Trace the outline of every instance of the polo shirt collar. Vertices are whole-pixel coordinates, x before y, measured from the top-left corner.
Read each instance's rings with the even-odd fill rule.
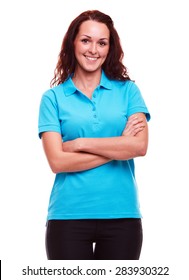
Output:
[[[62,85],[64,90],[64,94],[67,96],[74,94],[77,90],[77,89],[74,84],[72,80],[72,76],[70,76]]]
[[[107,89],[112,89],[111,79],[110,81],[106,75],[102,69],[102,71],[100,83],[100,87],[101,86]]]
[[[64,91],[65,95],[68,96],[73,94],[77,92],[77,89],[72,80],[72,75],[62,84]],[[101,78],[99,86],[107,89],[111,89],[112,87],[111,80],[109,80],[107,76],[105,74],[103,70],[102,71]]]

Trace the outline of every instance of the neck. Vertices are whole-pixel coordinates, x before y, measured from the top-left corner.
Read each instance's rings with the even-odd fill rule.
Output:
[[[95,88],[99,85],[101,77],[101,69],[100,71],[93,73],[85,72],[85,73],[81,71],[75,71],[75,72],[72,79],[74,83],[77,88],[84,92],[93,92]]]

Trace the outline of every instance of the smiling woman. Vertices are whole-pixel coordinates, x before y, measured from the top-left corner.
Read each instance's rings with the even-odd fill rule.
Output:
[[[109,40],[110,34],[109,30],[105,24],[89,20],[82,23],[79,30],[74,42],[75,52],[75,56],[77,60],[76,70],[73,79],[74,83],[82,90],[84,90],[85,93],[88,92],[91,85],[96,87],[100,81],[101,72],[101,68],[108,54],[109,48]],[[86,79],[82,82],[79,76],[81,72],[86,72],[86,75],[88,75],[90,84],[86,84]],[[91,72],[95,73],[96,77],[98,77],[96,84],[90,83],[91,78]],[[89,96],[90,96],[95,88],[91,88]]]
[[[39,135],[42,140],[45,153],[51,169],[56,175],[50,198],[47,220],[46,241],[46,250],[48,259],[129,259],[135,260],[139,259],[142,245],[142,224],[134,168],[134,158],[146,155],[148,145],[148,127],[147,122],[150,118],[148,110],[138,87],[128,76],[127,69],[122,63],[123,53],[118,35],[111,18],[102,12],[94,10],[84,12],[72,21],[64,38],[54,76],[51,82],[51,88],[44,93],[41,100],[39,116]]]

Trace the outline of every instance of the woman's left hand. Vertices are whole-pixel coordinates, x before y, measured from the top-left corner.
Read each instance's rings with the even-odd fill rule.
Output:
[[[123,131],[122,136],[134,136],[145,128],[146,124],[146,119],[144,114],[142,113],[138,113],[133,115],[129,118],[127,123]]]

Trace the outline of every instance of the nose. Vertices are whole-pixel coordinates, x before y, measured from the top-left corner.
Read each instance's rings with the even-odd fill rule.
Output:
[[[89,50],[91,54],[96,54],[97,52],[97,47],[96,43],[92,43],[90,46],[90,49]]]

